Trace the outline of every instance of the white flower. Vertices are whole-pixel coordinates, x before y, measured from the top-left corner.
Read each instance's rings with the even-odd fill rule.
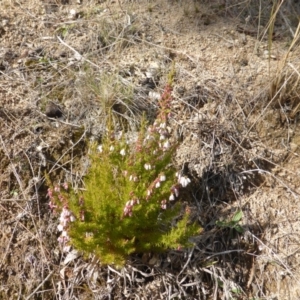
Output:
[[[178,178],[178,182],[183,186],[181,187],[186,187],[191,181],[188,177],[184,176],[181,176]]]
[[[58,231],[63,231],[64,228],[62,224],[59,224],[57,227]]]
[[[170,147],[170,143],[167,139],[167,141],[165,141],[163,145],[163,149],[168,149]]]
[[[175,199],[175,197],[173,193],[172,192],[169,198],[170,201],[174,201]]]
[[[101,145],[100,144],[97,148],[100,153],[104,152],[103,151],[103,146]]]
[[[148,93],[150,99],[153,100],[160,100],[161,99],[161,95],[160,94],[156,92],[150,91],[149,94]],[[149,75],[151,74],[146,74]]]
[[[163,174],[161,174],[160,179],[161,182],[166,180],[166,176]]]
[[[160,140],[165,140],[166,138],[166,136],[162,134],[160,136]]]
[[[114,146],[112,144],[109,149],[111,152],[114,151]]]
[[[158,188],[162,185],[160,185],[160,181],[157,181],[157,183],[155,185],[156,188]]]
[[[76,15],[77,13],[75,9],[71,9],[69,12],[69,18],[74,19],[76,18]]]
[[[118,131],[120,132],[116,133],[115,137],[117,138],[115,139],[121,139],[123,135],[123,132],[122,131]]]
[[[147,190],[147,196],[151,196],[151,191],[149,190]]]
[[[126,155],[126,153],[125,149],[122,149],[120,152],[121,155],[124,156]]]
[[[159,127],[163,129],[166,128],[166,123],[161,123]]]
[[[148,163],[147,162],[144,166],[145,169],[147,170],[151,170],[151,165]]]
[[[138,177],[133,175],[130,175],[129,177],[129,181],[132,181],[137,182],[138,181]]]
[[[166,203],[167,203],[165,199],[161,201],[161,208],[165,210],[167,207]]]
[[[65,230],[63,231],[62,232],[61,236],[64,237],[69,238],[68,235],[68,234]]]

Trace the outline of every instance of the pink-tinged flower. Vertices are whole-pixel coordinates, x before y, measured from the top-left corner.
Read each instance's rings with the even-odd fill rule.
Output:
[[[81,210],[79,214],[80,220],[80,221],[84,222],[85,219],[84,210]]]
[[[173,193],[172,192],[169,198],[170,201],[174,201],[175,199],[175,197]]]
[[[59,186],[55,186],[54,189],[55,192],[59,193],[60,191],[60,187]]]
[[[159,179],[161,182],[166,180],[166,178],[165,174],[161,174],[160,177],[160,179]]]
[[[167,207],[167,202],[165,199],[161,201],[161,208],[165,210]]]
[[[124,156],[126,155],[126,153],[125,149],[122,149],[120,152],[121,155]]]
[[[153,133],[155,130],[156,129],[152,126],[149,126],[147,129],[148,134],[149,133]]]
[[[66,243],[68,243],[70,239],[67,233],[68,232],[63,231],[61,235],[57,239],[59,243],[63,246],[62,249],[63,252],[69,252],[71,248],[71,246]]]
[[[125,177],[128,175],[128,171],[126,170],[125,171],[124,169],[123,174]]]
[[[70,212],[68,208],[66,207],[68,206],[64,206],[62,210],[62,213],[66,216],[70,216],[71,213]]]
[[[51,200],[53,197],[53,190],[50,188],[49,187],[47,191],[47,195]]]
[[[57,204],[56,206],[51,200],[49,203],[49,206],[51,210],[57,208]]]
[[[68,190],[68,183],[66,182],[63,183],[63,188],[66,190]]]
[[[82,196],[79,198],[79,206],[83,206],[84,202],[84,200]]]
[[[178,177],[178,183],[180,183],[182,187],[186,188],[185,187],[192,181],[187,177],[185,176],[182,176]]]
[[[65,200],[62,194],[60,194],[59,193],[58,198],[60,201],[60,202],[64,202]]]
[[[176,196],[177,198],[179,195],[179,190],[177,185],[173,185],[171,188],[171,190],[172,194]]]
[[[151,165],[148,163],[147,162],[144,166],[145,169],[147,170],[151,170]]]
[[[57,238],[57,241],[61,244],[65,243],[65,241],[64,237],[60,236]]]
[[[65,245],[62,250],[65,254],[66,253],[70,252],[71,248],[71,246],[69,245]]]
[[[131,217],[132,215],[132,205],[130,205],[130,202],[132,201],[127,201],[127,202],[123,210],[123,214],[124,216],[128,216]]]

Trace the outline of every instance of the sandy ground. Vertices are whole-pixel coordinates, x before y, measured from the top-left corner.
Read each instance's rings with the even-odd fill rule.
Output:
[[[292,39],[283,17],[275,25],[271,50],[265,17],[268,6],[262,13],[259,27],[256,7],[225,4],[221,1],[90,1],[58,3],[47,1],[1,1],[0,21],[0,135],[0,207],[1,215],[0,294],[2,299],[169,299],[166,285],[176,298],[176,288],[188,299],[300,299],[299,244],[299,171],[300,163],[299,112],[299,47],[294,47],[287,58]],[[76,188],[87,169],[87,139],[98,139],[103,129],[103,104],[99,104],[99,98],[114,99],[129,89],[134,90],[135,101],[145,110],[155,109],[155,99],[162,89],[173,62],[176,70],[173,107],[173,129],[182,141],[176,157],[178,169],[185,165],[194,181],[190,196],[197,211],[195,217],[205,229],[187,265],[179,262],[176,255],[142,258],[144,265],[130,264],[121,272],[101,266],[95,259],[84,260],[76,255],[69,257],[62,253],[57,242],[57,217],[51,214],[46,196],[45,174],[53,181],[71,181]],[[230,239],[230,230],[216,227],[216,221],[229,220],[239,208],[244,213],[240,223],[245,232],[241,235]],[[294,20],[286,7],[281,13],[290,21],[292,29]],[[188,273],[179,285],[180,268]],[[126,272],[136,279],[126,284]],[[112,78],[117,78],[125,88],[120,89]],[[128,118],[133,125],[133,115],[128,114]],[[173,269],[164,260],[173,262]],[[183,254],[183,261],[187,261],[187,254]]]

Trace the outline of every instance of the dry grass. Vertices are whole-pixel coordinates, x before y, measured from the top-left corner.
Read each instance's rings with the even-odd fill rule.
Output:
[[[228,1],[224,8],[218,1],[202,2],[195,6],[188,6],[191,3],[145,1],[116,3],[88,1],[82,5],[71,4],[50,6],[53,11],[45,13],[45,8],[40,1],[2,1],[5,11],[0,13],[3,20],[0,33],[3,43],[0,53],[0,167],[1,254],[0,259],[0,299],[275,299],[299,299],[299,226],[297,218],[299,214],[299,115],[299,26],[289,5],[296,5],[290,0],[274,8],[270,22],[271,6],[255,1]],[[100,140],[105,127],[107,114],[112,112],[117,125],[130,131],[137,129],[140,115],[145,112],[151,121],[156,112],[155,97],[161,90],[174,60],[176,69],[176,79],[171,127],[182,143],[175,162],[179,168],[184,168],[194,180],[192,188],[186,192],[186,200],[193,209],[193,217],[204,229],[204,233],[194,239],[195,245],[192,249],[173,251],[157,256],[147,253],[142,256],[132,256],[125,268],[120,270],[110,266],[103,266],[94,256],[84,260],[75,250],[66,256],[57,245],[57,217],[51,214],[46,196],[45,174],[55,182],[69,181],[76,188],[83,188],[82,179],[88,167],[88,140]],[[238,224],[244,229],[241,235],[229,222],[238,210],[243,210],[243,218]],[[63,113],[59,119],[48,114],[52,104]],[[230,20],[241,25],[237,31],[228,25]],[[70,8],[77,10],[77,18],[70,18]],[[267,38],[270,31],[276,38],[271,40]],[[185,6],[194,8],[185,13]],[[218,226],[218,221],[229,226]]]

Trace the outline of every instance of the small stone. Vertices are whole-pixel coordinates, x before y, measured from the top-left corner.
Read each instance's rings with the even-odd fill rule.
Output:
[[[45,112],[46,116],[50,118],[58,118],[62,117],[63,114],[61,110],[58,106],[59,105],[54,104],[53,102],[49,102],[47,105]]]

